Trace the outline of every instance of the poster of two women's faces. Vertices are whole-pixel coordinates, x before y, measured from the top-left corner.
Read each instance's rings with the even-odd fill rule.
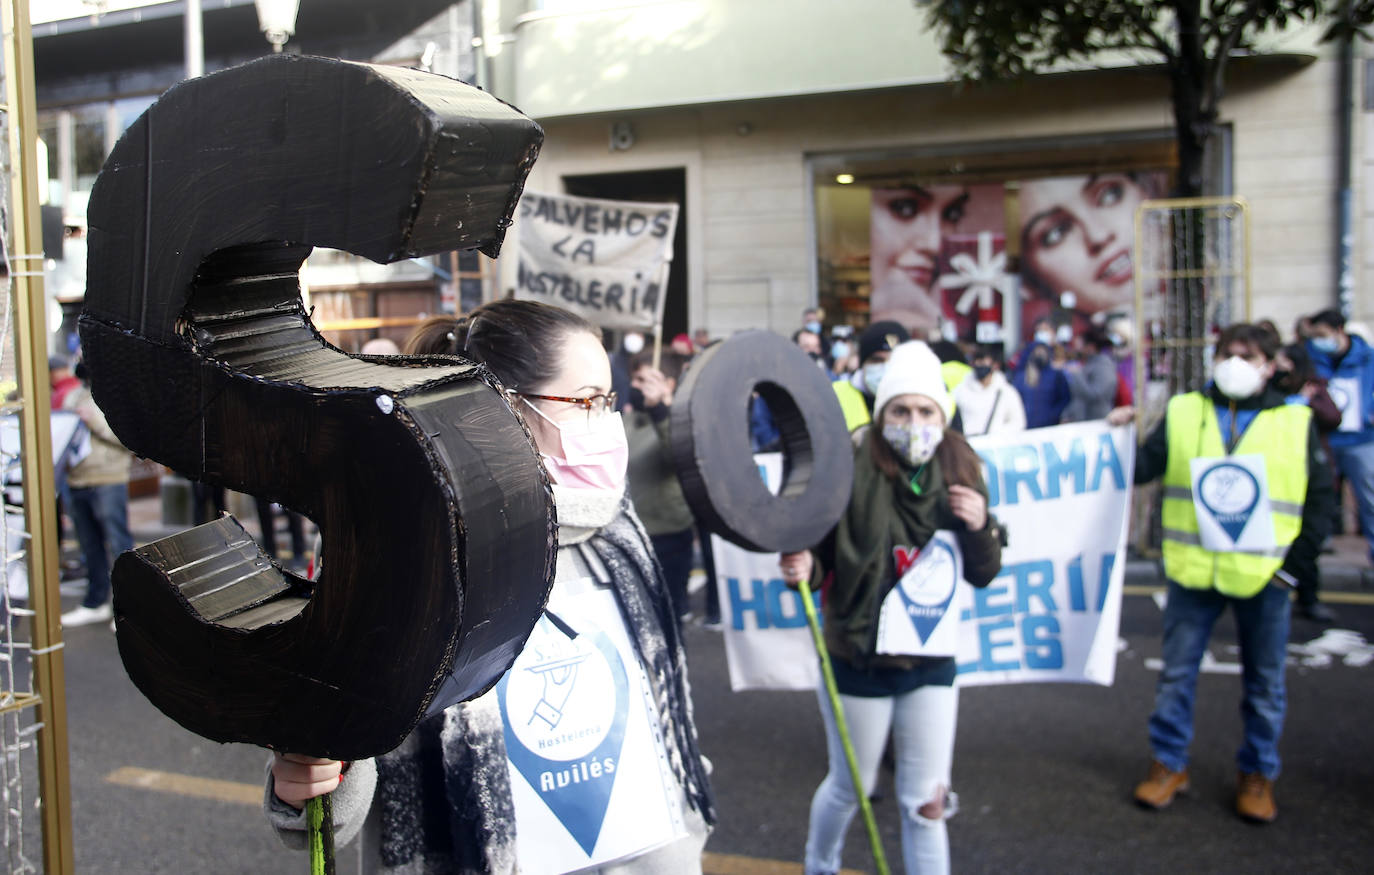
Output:
[[[1100,324],[1109,314],[1133,312],[1135,296],[1133,253],[1135,211],[1143,200],[1162,196],[1168,181],[1164,170],[1029,179],[1015,184],[948,184],[872,189],[870,219],[870,319],[893,319],[908,326],[916,337],[951,325],[960,337],[973,337],[979,321],[1001,320],[1001,306],[987,306],[993,299],[976,291],[987,282],[1010,271],[1014,280],[997,285],[998,291],[1019,295],[1020,341],[1027,338],[1035,321],[1048,317],[1079,332],[1090,323]]]

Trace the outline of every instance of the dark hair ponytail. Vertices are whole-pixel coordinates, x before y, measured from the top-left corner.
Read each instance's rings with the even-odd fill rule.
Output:
[[[403,353],[410,355],[453,355],[484,364],[508,390],[534,391],[548,383],[556,374],[557,353],[568,336],[580,331],[599,337],[600,331],[580,315],[561,308],[533,301],[504,299],[486,304],[461,317],[442,315],[430,317],[416,327],[405,343]]]
[[[953,429],[947,428],[935,454],[947,485],[960,485],[986,492],[986,487],[983,483],[982,462],[963,434]]]

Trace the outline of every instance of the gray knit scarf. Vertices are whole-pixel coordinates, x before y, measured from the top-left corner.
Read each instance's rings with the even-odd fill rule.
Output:
[[[515,824],[502,725],[494,699],[457,704],[422,721],[402,746],[377,759],[378,783],[376,802],[380,819],[381,862],[387,870],[425,875],[501,875],[515,871]],[[585,542],[604,564],[638,654],[647,672],[664,725],[670,763],[692,806],[710,825],[716,821],[714,802],[697,743],[688,686],[686,660],[661,569],[648,546],[648,539],[627,498],[612,519]]]
[[[642,662],[649,675],[659,713],[668,724],[665,740],[673,769],[693,808],[701,813],[708,826],[716,822],[713,796],[698,745],[692,712],[685,651],[681,643],[674,610],[659,563],[649,548],[648,537],[627,498],[619,515],[587,542],[609,571],[616,596]]]

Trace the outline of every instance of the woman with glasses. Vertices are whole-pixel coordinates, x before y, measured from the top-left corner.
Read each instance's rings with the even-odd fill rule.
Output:
[[[715,815],[703,758],[698,750],[683,652],[672,603],[646,534],[624,490],[628,448],[599,331],[577,314],[537,302],[502,300],[478,308],[465,317],[435,316],[417,327],[404,352],[458,356],[487,365],[522,413],[552,481],[558,524],[557,572],[548,608],[514,666],[490,693],[424,719],[399,749],[374,760],[343,763],[292,754],[274,755],[267,793],[267,815],[288,846],[304,847],[302,807],[307,799],[332,791],[337,842],[343,844],[359,833],[362,872],[471,872],[556,871],[534,857],[541,845],[571,837],[582,850],[557,863],[565,869],[609,873],[699,873],[701,850]]]

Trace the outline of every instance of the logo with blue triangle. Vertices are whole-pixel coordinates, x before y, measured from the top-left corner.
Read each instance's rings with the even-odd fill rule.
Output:
[[[899,580],[898,587],[906,611],[922,644],[925,644],[946,613],[953,598],[960,574],[957,557],[951,544],[937,537],[931,539],[915,562]]]
[[[1237,541],[1248,523],[1260,498],[1260,486],[1254,474],[1242,466],[1231,462],[1219,462],[1202,473],[1198,480],[1198,500],[1232,540]]]
[[[583,623],[573,639],[542,617],[519,657],[497,686],[508,759],[588,855],[592,854],[601,832],[619,766],[629,708],[629,686],[625,667],[611,640],[600,630]]]

